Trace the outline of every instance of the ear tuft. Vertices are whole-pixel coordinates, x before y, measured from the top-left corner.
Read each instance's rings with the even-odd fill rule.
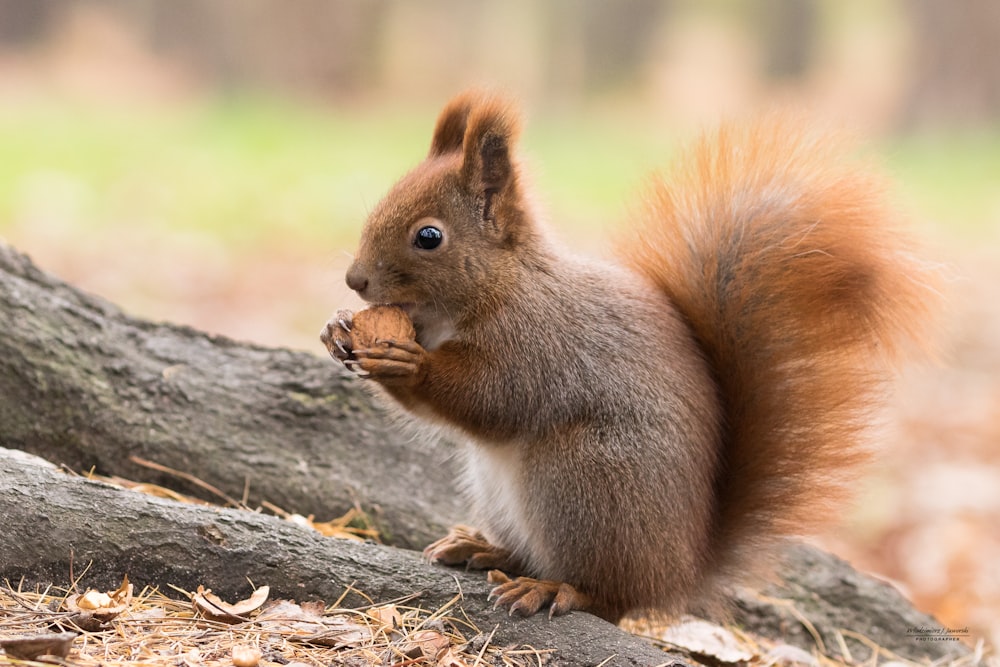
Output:
[[[464,150],[462,177],[469,188],[490,192],[496,192],[504,188],[513,176],[512,151],[520,130],[520,118],[516,106],[505,98],[483,95],[469,113],[463,144]]]
[[[470,113],[480,98],[480,94],[474,91],[466,91],[450,100],[439,115],[435,128],[428,157],[434,157],[454,152],[461,151],[466,131],[467,121]]]

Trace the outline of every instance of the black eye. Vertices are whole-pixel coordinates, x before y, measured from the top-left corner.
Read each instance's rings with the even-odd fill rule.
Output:
[[[417,248],[425,250],[432,250],[438,247],[443,240],[443,234],[441,230],[433,226],[424,226],[418,230],[414,239],[414,244]]]

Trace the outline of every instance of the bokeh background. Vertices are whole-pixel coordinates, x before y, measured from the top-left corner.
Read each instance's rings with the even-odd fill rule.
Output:
[[[471,84],[505,88],[523,100],[529,121],[522,146],[554,226],[580,250],[601,252],[646,172],[666,165],[685,139],[722,118],[745,115],[778,103],[804,107],[819,120],[855,128],[898,185],[896,197],[927,244],[929,257],[947,266],[947,302],[938,365],[906,371],[869,476],[858,482],[858,505],[822,543],[860,567],[892,580],[945,624],[997,642],[1000,637],[1000,4],[993,0],[786,0],[685,2],[665,0],[505,0],[295,0],[0,0],[0,236],[34,258],[41,266],[139,316],[184,323],[232,337],[323,353],[316,336],[330,310],[353,302],[341,278],[367,212],[396,177],[424,156],[436,111],[450,95]]]

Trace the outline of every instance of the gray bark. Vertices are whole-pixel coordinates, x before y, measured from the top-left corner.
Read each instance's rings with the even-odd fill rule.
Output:
[[[846,562],[818,549],[794,542],[785,550],[780,570],[781,582],[766,588],[763,594],[741,589],[734,597],[736,623],[759,636],[776,638],[808,650],[817,649],[823,654],[849,663],[870,661],[872,644],[909,660],[955,660],[970,655],[969,647],[950,633],[943,632],[937,637],[925,636],[946,629],[932,617],[919,611],[894,587],[888,583],[856,571]],[[892,655],[882,651],[880,661],[893,660]],[[816,631],[817,639],[803,620]],[[841,647],[842,642],[848,651],[845,655]]]
[[[271,588],[271,598],[334,601],[350,586],[381,602],[422,592],[418,603],[433,611],[462,592],[462,609],[486,633],[498,625],[492,641],[499,646],[526,644],[538,649],[554,649],[556,665],[596,665],[609,658],[612,665],[650,665],[673,662],[671,656],[589,614],[574,614],[550,620],[543,615],[513,620],[487,600],[489,586],[482,574],[430,565],[415,552],[380,545],[327,538],[277,517],[244,511],[191,505],[163,499],[64,474],[46,461],[19,451],[0,449],[0,505],[3,509],[4,539],[0,540],[0,579],[31,584],[69,581],[69,561],[72,557],[77,575],[87,569],[83,586],[113,591],[126,573],[139,591],[145,585],[164,587],[169,583],[191,592],[203,584],[224,599],[237,600],[250,595],[248,579]],[[363,597],[349,595],[342,604],[349,607],[369,604]]]
[[[106,301],[86,294],[37,269],[26,257],[0,241],[0,398],[0,431],[7,446],[27,451],[77,471],[93,469],[98,473],[164,485],[208,500],[219,501],[199,487],[132,463],[131,455],[195,475],[236,500],[249,488],[248,504],[255,507],[264,499],[285,510],[326,520],[344,514],[356,501],[376,518],[386,540],[401,547],[418,547],[439,536],[463,514],[454,492],[447,448],[437,441],[423,439],[418,445],[412,435],[385,418],[360,383],[328,358],[280,349],[269,349],[202,333],[191,328],[133,319]]]

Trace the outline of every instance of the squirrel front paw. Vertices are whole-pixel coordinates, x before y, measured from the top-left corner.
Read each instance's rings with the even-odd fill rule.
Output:
[[[452,527],[448,534],[425,548],[423,553],[426,559],[448,565],[465,565],[470,569],[501,569],[514,572],[519,569],[509,550],[492,545],[481,532],[464,525],[457,525]]]
[[[352,358],[353,343],[351,335],[353,316],[352,310],[338,310],[326,324],[320,335],[320,339],[334,359],[344,362]]]
[[[427,352],[416,342],[414,328],[409,318],[400,308],[392,306],[374,306],[353,314],[350,310],[340,310],[327,322],[320,337],[330,354],[359,376],[371,378],[388,385],[400,385],[414,382],[419,376]]]
[[[352,358],[345,360],[345,365],[362,377],[367,377],[388,385],[397,385],[414,384],[419,380],[427,352],[415,341],[384,340],[379,339],[375,346],[353,350]]]
[[[585,610],[591,607],[591,598],[567,583],[526,577],[518,577],[512,580],[500,570],[493,570],[488,573],[488,581],[497,585],[489,594],[490,599],[497,598],[494,607],[506,607],[510,615],[532,616],[545,606],[549,608],[549,617],[562,615],[572,610]]]

